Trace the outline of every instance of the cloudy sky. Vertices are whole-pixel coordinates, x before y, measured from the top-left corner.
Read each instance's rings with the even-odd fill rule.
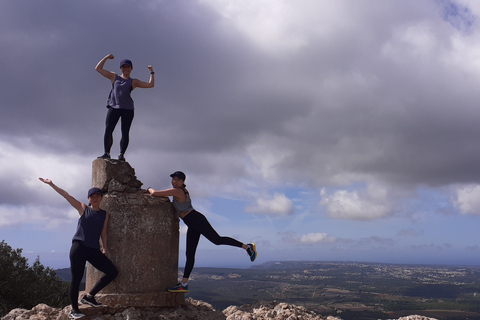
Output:
[[[258,0],[44,1],[2,1],[0,5],[1,91],[0,151],[0,238],[32,260],[39,256],[42,263],[53,268],[68,267],[68,254],[78,215],[54,190],[38,181],[38,177],[47,177],[83,202],[91,182],[91,163],[103,150],[103,136],[109,81],[93,70],[98,61],[110,52],[116,56],[104,68],[118,73],[120,60],[127,58],[133,61],[132,77],[148,81],[150,64],[156,72],[156,84],[154,89],[136,89],[132,95],[137,106],[126,157],[145,187],[168,188],[172,171],[184,170],[195,209],[205,214],[219,233],[257,244],[259,255],[255,265],[273,260],[319,260],[412,263],[480,264],[478,229],[480,221],[480,90],[480,1],[421,0],[334,0]],[[203,238],[197,254],[197,265],[247,267],[252,265],[244,253],[230,247],[216,247]],[[118,155],[119,131],[117,127],[112,155]],[[185,227],[181,222],[181,257],[183,261]]]

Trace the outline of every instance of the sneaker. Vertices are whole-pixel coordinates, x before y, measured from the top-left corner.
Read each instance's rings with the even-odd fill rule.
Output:
[[[179,282],[176,286],[168,288],[167,289],[168,292],[177,292],[184,293],[188,292],[188,284],[185,286],[184,286],[180,283]]]
[[[98,159],[111,159],[110,155],[107,153],[103,154],[103,155],[98,157]]]
[[[118,160],[123,161],[125,161],[125,158],[123,154],[119,154],[118,159]]]
[[[246,250],[248,255],[249,255],[251,262],[254,262],[257,256],[257,254],[256,247],[254,243],[250,243],[252,244],[248,244],[248,248]]]
[[[82,305],[83,304],[87,304],[94,307],[101,307],[102,305],[101,303],[97,302],[93,296],[84,295],[81,300]]]
[[[70,313],[69,314],[68,318],[71,319],[77,319],[81,318],[85,316],[86,315],[82,313],[78,310],[72,309]]]

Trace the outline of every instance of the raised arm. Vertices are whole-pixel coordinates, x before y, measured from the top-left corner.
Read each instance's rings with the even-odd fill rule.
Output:
[[[77,200],[66,192],[66,191],[61,188],[57,186],[49,179],[39,178],[39,180],[49,185],[58,193],[62,196],[78,211],[80,216],[82,215],[85,209],[86,205],[83,203]]]
[[[95,70],[101,74],[103,76],[107,78],[113,83],[114,80],[117,74],[113,72],[103,69],[105,62],[110,59],[114,59],[114,55],[112,54],[110,54],[101,59],[97,64],[95,68]]]
[[[185,201],[186,199],[184,192],[179,188],[174,188],[163,190],[154,190],[154,189],[150,187],[146,190],[153,196],[160,197],[166,197],[171,196],[178,200],[179,201]]]
[[[155,81],[153,68],[150,64],[146,67],[150,70],[150,75],[149,82],[145,82],[137,79],[133,79],[132,84],[133,89],[137,88],[135,87],[144,88],[153,88],[154,86]]]

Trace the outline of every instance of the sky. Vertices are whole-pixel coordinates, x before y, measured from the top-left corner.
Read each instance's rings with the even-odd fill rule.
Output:
[[[31,264],[38,257],[43,265],[53,268],[69,267],[68,254],[78,215],[63,198],[37,178],[49,178],[79,200],[87,202],[86,193],[91,185],[91,162],[103,153],[103,133],[110,82],[93,69],[107,53],[116,55],[104,68],[118,73],[121,59],[133,60],[132,77],[148,82],[148,65],[153,65],[156,80],[154,89],[135,89],[132,94],[136,107],[126,158],[145,188],[169,189],[171,172],[183,170],[194,207],[206,216],[218,233],[257,244],[258,258],[253,264],[287,260],[353,261],[393,263],[480,265],[478,230],[480,219],[480,92],[480,2],[473,0],[349,0],[226,0],[52,1],[21,0],[0,2],[0,37],[2,77],[0,81],[0,238],[13,248],[21,248]],[[202,237],[197,254],[197,266],[249,267],[253,265],[241,249],[213,245]],[[180,267],[183,262],[186,226],[180,222]],[[116,127],[112,156],[119,154],[120,127]]]

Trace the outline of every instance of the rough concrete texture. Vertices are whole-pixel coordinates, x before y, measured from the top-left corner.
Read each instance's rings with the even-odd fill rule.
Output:
[[[110,257],[120,272],[118,277],[98,295],[98,300],[109,305],[134,306],[138,307],[149,306],[175,306],[184,302],[184,294],[174,294],[166,292],[166,287],[175,285],[178,281],[179,219],[169,199],[165,197],[152,197],[144,190],[140,189],[141,183],[135,176],[135,172],[128,163],[115,160],[96,159],[93,163],[92,180],[92,187],[98,187],[106,191],[102,201],[101,207],[109,213],[110,217],[107,230],[108,240],[107,244]],[[86,291],[89,291],[103,274],[88,264],[87,270]]]

